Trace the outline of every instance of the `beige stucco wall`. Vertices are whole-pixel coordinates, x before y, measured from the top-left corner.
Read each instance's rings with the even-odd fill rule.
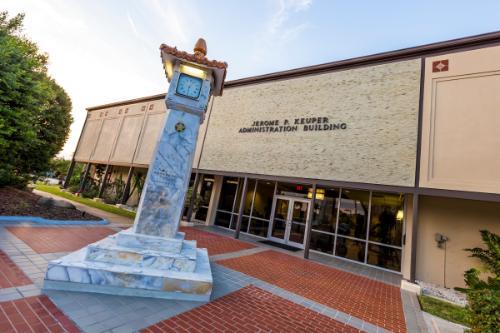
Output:
[[[143,164],[149,164],[153,156],[154,150],[157,144],[164,123],[166,112],[164,111],[160,113],[153,113],[147,115],[144,121],[143,132],[137,145],[137,150],[136,154],[134,158],[134,163]]]
[[[423,108],[421,171],[420,186],[456,190],[500,193],[500,136],[498,132],[500,125],[500,46],[432,57],[426,59],[424,101]],[[440,60],[449,60],[449,71],[433,72],[432,63]]]
[[[419,212],[417,254],[416,279],[424,281],[444,285],[444,272],[446,268],[446,287],[464,287],[463,278],[463,272],[472,267],[478,267],[479,263],[477,259],[469,258],[467,252],[463,251],[464,248],[470,248],[483,245],[480,237],[479,230],[484,229],[500,234],[500,203],[485,202],[468,200],[432,197],[420,197]],[[437,247],[435,240],[436,232],[448,237],[446,253],[446,265],[444,261],[445,250]]]
[[[166,112],[166,108],[163,99],[153,101],[134,103],[95,110],[88,112],[88,118],[82,133],[80,142],[74,155],[77,161],[105,164],[114,164],[129,165],[134,164],[145,165],[149,164],[163,124]]]
[[[94,150],[99,134],[102,124],[103,119],[91,119],[91,115],[90,118],[86,121],[84,129],[82,131],[81,138],[79,144],[75,153],[75,159],[80,161],[84,161],[89,160],[91,155]]]
[[[284,80],[226,89],[223,96],[215,99],[200,163],[200,169],[311,178],[410,186],[414,185],[420,73],[421,64],[418,59]],[[347,123],[347,130],[303,132],[302,125],[297,132],[268,133],[239,133],[239,128],[248,127],[255,121],[279,120],[281,125],[286,119],[293,123],[295,118],[328,117],[330,123]]]

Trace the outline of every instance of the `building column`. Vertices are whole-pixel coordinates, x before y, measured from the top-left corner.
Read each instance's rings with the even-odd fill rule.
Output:
[[[83,177],[80,181],[80,186],[78,191],[79,193],[83,192],[84,189],[86,184],[87,180],[91,165],[91,163],[87,163],[87,164],[84,171]]]
[[[316,197],[316,184],[313,184],[312,196],[310,211],[307,222],[305,238],[304,258],[309,260],[310,241],[311,231],[314,212],[314,209]]]
[[[134,168],[131,166],[128,173],[127,178],[127,179],[122,197],[120,203],[122,204],[126,204],[127,200],[128,201],[130,193],[130,186],[133,174]]]
[[[196,172],[195,174],[195,178],[192,189],[191,196],[189,202],[188,210],[186,218],[187,220],[187,222],[191,222],[193,213],[194,200],[195,200],[197,193],[198,187],[200,180],[200,173]]]
[[[235,232],[235,238],[238,239],[239,237],[243,215],[245,205],[246,201],[247,188],[248,184],[248,177],[245,177],[244,179],[241,197],[240,200],[240,205],[239,209],[237,222]]]
[[[418,242],[417,236],[418,230],[419,208],[419,197],[418,193],[413,193],[412,214],[412,223],[411,246],[411,252],[410,275],[410,282],[415,283],[416,277],[416,270],[417,248],[417,240]]]
[[[105,187],[106,186],[110,171],[111,171],[112,167],[108,164],[105,169],[104,173],[103,178],[99,187],[99,191],[97,197],[100,198],[102,197]]]
[[[70,180],[73,174],[75,165],[76,163],[73,157],[70,164],[70,165],[68,169],[67,174],[64,181],[63,186],[63,188],[67,188],[69,185]]]

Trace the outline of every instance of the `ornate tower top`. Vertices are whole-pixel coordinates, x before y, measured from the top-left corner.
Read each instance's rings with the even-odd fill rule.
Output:
[[[194,52],[192,53],[181,51],[174,47],[164,44],[160,45],[161,56],[167,78],[169,82],[172,81],[174,69],[177,64],[181,64],[192,65],[208,72],[213,76],[213,81],[211,94],[215,96],[221,96],[226,75],[228,64],[225,62],[214,60],[210,60],[206,57],[207,51],[207,46],[206,42],[203,38],[199,38],[194,47]]]
[[[194,54],[198,57],[205,57],[207,53],[207,47],[206,42],[203,38],[199,38],[196,43],[194,47]]]

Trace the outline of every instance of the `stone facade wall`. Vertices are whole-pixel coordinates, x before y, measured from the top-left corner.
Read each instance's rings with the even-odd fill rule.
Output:
[[[415,173],[420,77],[421,62],[416,59],[298,78],[226,89],[223,96],[215,99],[207,134],[198,168],[209,170],[233,171],[249,173],[407,186],[414,186]],[[303,125],[298,125],[297,130],[288,132],[244,133],[239,132],[241,128],[249,128],[256,121],[278,121],[278,125],[285,125],[285,119],[293,126],[296,119],[310,117],[328,118],[328,124],[345,124],[346,128],[326,131],[303,131]]]

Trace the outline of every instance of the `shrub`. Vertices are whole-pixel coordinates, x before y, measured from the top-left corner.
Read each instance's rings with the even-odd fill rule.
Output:
[[[470,328],[469,332],[476,333],[493,333],[500,332],[500,237],[497,235],[486,230],[481,230],[481,237],[487,249],[479,248],[465,249],[470,252],[472,257],[478,258],[483,265],[484,270],[488,275],[485,280],[480,278],[481,272],[478,268],[469,269],[464,275],[467,288],[456,288],[466,293],[468,302],[468,320]]]
[[[470,325],[470,329],[469,332],[478,333],[495,333],[500,332],[500,294],[499,290],[481,289],[479,290],[472,290],[467,293],[468,305],[467,307],[468,311],[468,321]]]

